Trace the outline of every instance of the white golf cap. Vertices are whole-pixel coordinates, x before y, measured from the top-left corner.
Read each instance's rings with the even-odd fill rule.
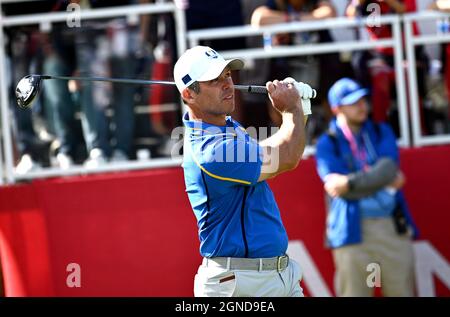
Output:
[[[175,64],[174,71],[174,77],[175,83],[179,91],[181,92],[193,83],[197,81],[199,82],[213,80],[220,76],[224,69],[229,66],[231,70],[239,70],[243,68],[244,64],[243,60],[237,59],[225,60],[223,57],[210,47],[202,46],[196,46],[184,52]]]

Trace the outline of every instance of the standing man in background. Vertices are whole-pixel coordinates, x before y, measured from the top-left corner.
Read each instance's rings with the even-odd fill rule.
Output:
[[[183,164],[186,188],[198,224],[200,245],[203,262],[195,276],[194,296],[303,296],[299,282],[301,278],[300,267],[286,255],[288,239],[274,196],[265,180],[295,168],[302,156],[305,144],[304,117],[301,98],[310,99],[314,91],[308,85],[301,83],[292,84],[289,80],[268,82],[266,86],[274,108],[280,112],[283,120],[279,131],[260,143],[250,137],[242,126],[228,115],[234,111],[234,86],[230,71],[242,69],[243,63],[240,59],[225,60],[213,49],[203,46],[197,46],[186,51],[175,64],[174,73],[175,83],[188,109],[183,119],[186,130],[184,141],[184,159]],[[267,169],[264,162],[273,163]]]
[[[411,238],[417,236],[417,231],[410,215],[401,189],[404,185],[405,179],[399,167],[399,155],[395,136],[391,128],[385,124],[376,124],[368,119],[368,108],[365,98],[369,92],[351,79],[345,78],[336,82],[331,88],[328,95],[330,104],[336,117],[330,124],[329,131],[318,140],[316,156],[318,172],[324,184],[328,205],[326,236],[328,245],[332,250],[336,270],[335,277],[335,291],[338,296],[373,296],[373,289],[367,285],[368,265],[374,263],[379,265],[381,270],[381,288],[384,296],[414,296],[414,259]]]

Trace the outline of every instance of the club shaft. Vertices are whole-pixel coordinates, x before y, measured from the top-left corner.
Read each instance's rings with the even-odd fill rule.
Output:
[[[118,83],[131,84],[150,85],[154,84],[167,85],[175,85],[175,83],[170,81],[154,80],[133,79],[119,78],[94,77],[61,76],[45,75],[41,75],[42,79],[52,79],[69,80],[92,81],[98,81]],[[251,85],[234,85],[234,89],[245,92],[263,94],[267,94],[267,90],[265,86]],[[313,95],[316,95],[315,90]]]
[[[131,84],[150,85],[155,84],[166,85],[170,85],[174,86],[176,84],[170,81],[154,80],[133,79],[119,78],[94,77],[88,77],[66,76],[42,75],[42,79],[52,79],[69,80],[92,81],[109,82],[116,83]],[[265,86],[245,85],[234,85],[235,90],[245,91],[251,93],[257,93],[266,94],[267,90]]]
[[[42,79],[48,79],[71,80],[90,81],[111,82],[116,83],[133,84],[148,85],[152,84],[171,85],[175,85],[175,83],[170,81],[150,80],[134,79],[118,78],[96,77],[89,77],[67,76],[61,76],[45,75],[41,75]]]

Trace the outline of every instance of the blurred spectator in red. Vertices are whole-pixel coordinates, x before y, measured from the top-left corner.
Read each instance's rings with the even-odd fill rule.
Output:
[[[318,88],[319,95],[315,102],[314,106],[321,102],[322,107],[313,111],[313,115],[310,119],[308,125],[310,129],[312,127],[324,117],[327,122],[331,117],[331,112],[325,93],[338,78],[342,76],[342,67],[338,53],[330,53],[325,54],[279,58],[272,58],[270,78],[283,78],[288,75],[294,78],[298,81],[308,82],[314,87]],[[311,21],[331,18],[336,16],[336,12],[335,8],[330,1],[324,0],[268,0],[265,5],[256,8],[252,15],[251,24],[257,26],[299,21]],[[294,34],[277,34],[272,37],[272,45],[306,45],[314,43],[319,43],[332,42],[333,39],[328,29],[319,31],[303,32],[297,32]],[[276,125],[280,120],[279,114],[271,110],[271,117]],[[308,142],[310,143],[314,133],[308,128]],[[316,131],[317,136],[321,131]]]
[[[149,75],[151,80],[165,80],[172,77],[172,72],[175,61],[177,49],[174,15],[170,12],[160,14],[144,16],[147,27],[143,28],[146,34],[144,38],[148,38],[149,47],[153,49],[150,58],[151,65]],[[151,89],[144,92],[145,98],[153,111],[149,114],[150,122],[149,130],[151,135],[164,139],[176,125],[182,123],[179,120],[179,111],[164,111],[164,104],[169,104],[178,99],[178,92],[175,87],[160,85],[154,85]],[[141,3],[158,3],[166,1],[140,0]],[[176,0],[176,4],[184,7],[184,3],[180,3]]]
[[[450,56],[450,45],[447,43],[443,43],[441,46],[441,55],[443,67],[443,71],[445,78],[445,84],[447,92],[447,97],[450,96],[450,62],[449,64]],[[450,13],[450,0],[435,0],[429,7],[429,9],[434,10],[441,11],[446,13]],[[448,28],[449,18],[448,18],[443,22],[447,24],[447,28]],[[450,120],[450,106],[448,112],[448,117]],[[450,29],[445,29],[444,32],[450,32]]]
[[[390,111],[391,101],[395,91],[394,52],[393,47],[381,47],[371,51],[366,51],[355,54],[353,63],[356,76],[358,80],[366,87],[371,88],[372,108],[372,118],[377,122],[388,121],[388,112]],[[346,15],[350,17],[366,17],[378,12],[382,15],[391,14],[401,14],[411,12],[416,12],[416,0],[351,0],[346,10]],[[415,51],[418,82],[419,96],[424,96],[426,93],[426,76],[428,69],[428,58],[422,46],[417,46]],[[392,37],[391,25],[374,25],[366,27],[370,37],[375,40],[388,38]],[[395,120],[391,122],[398,135],[398,120]],[[419,30],[415,23],[413,33],[418,36]],[[378,9],[374,12],[374,4]]]

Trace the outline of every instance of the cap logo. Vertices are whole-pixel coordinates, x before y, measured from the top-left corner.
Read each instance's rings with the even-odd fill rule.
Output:
[[[205,52],[205,54],[210,58],[214,58],[214,59],[218,58],[218,54],[215,50],[211,49]]]
[[[191,81],[192,79],[188,73],[187,76],[186,74],[183,78],[182,76],[182,81],[185,85]]]

